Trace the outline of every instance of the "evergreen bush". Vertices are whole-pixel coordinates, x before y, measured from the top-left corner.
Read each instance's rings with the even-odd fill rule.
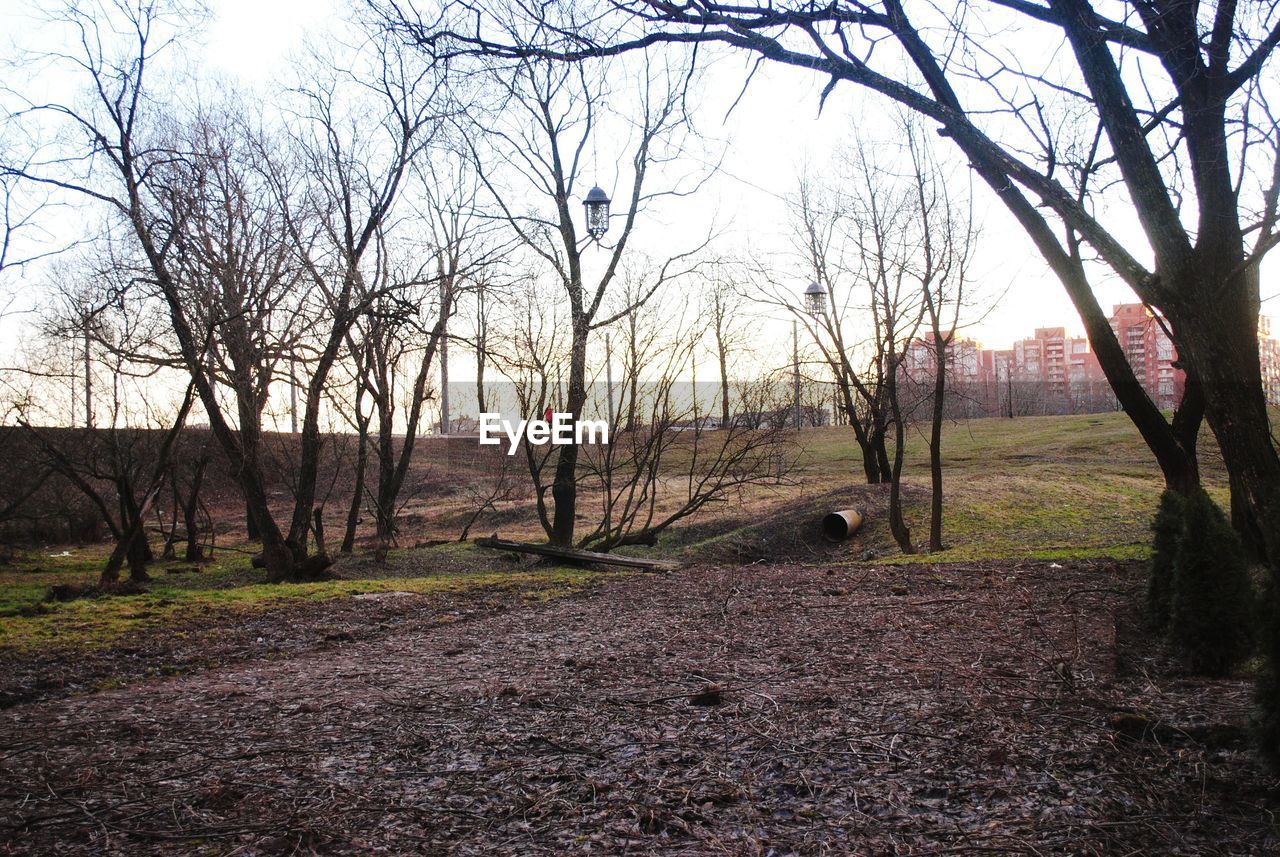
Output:
[[[1246,555],[1241,541],[1224,514],[1204,491],[1198,491],[1186,500],[1181,539],[1175,560],[1170,611],[1170,638],[1182,651],[1193,671],[1209,675],[1226,675],[1249,653],[1251,640],[1250,626],[1252,594]]]
[[[1268,577],[1261,596],[1257,617],[1262,664],[1257,678],[1256,695],[1257,709],[1253,725],[1255,739],[1260,755],[1274,773],[1280,773],[1280,585],[1277,580],[1280,570],[1277,559],[1272,559]],[[1280,533],[1280,513],[1262,525]]]
[[[1151,526],[1154,535],[1150,561],[1147,606],[1149,618],[1156,629],[1163,630],[1169,622],[1175,561],[1181,539],[1186,503],[1184,495],[1167,488],[1162,494],[1157,512]]]

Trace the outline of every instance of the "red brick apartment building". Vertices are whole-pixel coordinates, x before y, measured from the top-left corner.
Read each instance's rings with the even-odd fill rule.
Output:
[[[1180,402],[1186,375],[1172,364],[1176,359],[1176,349],[1160,323],[1143,304],[1119,304],[1112,309],[1111,326],[1139,381],[1159,407],[1170,410]]]
[[[1280,340],[1272,338],[1271,325],[1271,320],[1265,316],[1259,319],[1259,328],[1260,359],[1262,368],[1262,377],[1268,403],[1280,406]]]
[[[1064,327],[1037,328],[1032,336],[1016,342],[1008,349],[985,349],[971,339],[956,338],[949,348],[949,377],[955,394],[966,402],[963,412],[967,415],[1007,413],[1075,413],[1114,409],[1116,404],[1097,358],[1085,336],[1068,336]],[[1174,365],[1177,351],[1162,325],[1143,304],[1115,304],[1110,323],[1140,383],[1160,408],[1173,409],[1181,399],[1186,375]],[[1263,379],[1269,403],[1280,404],[1280,342],[1272,338],[1269,319],[1261,318],[1259,329]],[[921,382],[932,376],[933,356],[932,335],[911,342],[903,365],[911,379]]]

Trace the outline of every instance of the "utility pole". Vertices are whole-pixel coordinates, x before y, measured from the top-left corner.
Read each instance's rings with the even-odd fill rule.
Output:
[[[1014,419],[1012,374],[1013,362],[1012,355],[1006,363],[1006,381],[1007,393],[1006,398],[1007,418]]]
[[[799,431],[801,427],[800,380],[800,368],[798,350],[798,322],[793,318],[792,328],[793,340],[793,387],[794,421],[795,430]]]
[[[91,360],[91,342],[90,331],[91,315],[86,308],[84,319],[83,335],[84,353],[84,383],[85,405],[85,428],[93,429],[92,389]]]
[[[298,434],[298,409],[297,388],[296,365],[296,355],[290,354],[290,399],[291,421],[291,433]]]
[[[481,280],[477,285],[477,321],[476,352],[476,393],[478,414],[487,412],[484,382],[487,342],[487,327],[485,297],[485,283]]]
[[[448,320],[447,315],[441,329],[441,336],[439,349],[441,365],[441,399],[440,434],[445,435],[450,434],[449,417],[450,410],[449,395],[448,356],[448,337],[447,326]],[[445,298],[444,285],[442,282],[441,309],[442,314],[447,311],[447,302]]]
[[[691,355],[691,383],[692,405],[693,422],[696,438],[699,434],[701,429],[699,422],[697,391],[696,360],[696,353]]]
[[[608,423],[611,431],[613,430],[615,418],[613,396],[613,384],[610,335],[606,332],[605,336],[606,356],[606,386]]]

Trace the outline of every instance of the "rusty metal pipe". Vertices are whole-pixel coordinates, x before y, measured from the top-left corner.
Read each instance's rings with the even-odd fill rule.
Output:
[[[833,541],[841,541],[856,533],[862,525],[864,519],[862,514],[856,510],[850,509],[831,512],[822,519],[822,528],[825,537]]]

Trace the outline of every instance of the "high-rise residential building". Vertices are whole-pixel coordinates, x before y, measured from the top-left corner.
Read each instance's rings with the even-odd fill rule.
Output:
[[[982,369],[980,358],[981,345],[971,339],[953,336],[946,349],[947,376],[950,381],[971,382],[980,380]],[[930,331],[922,337],[915,338],[908,344],[904,359],[904,367],[909,375],[914,378],[931,378],[935,361],[934,334]]]
[[[1092,412],[1114,409],[1117,405],[1105,375],[1087,337],[1067,335],[1064,327],[1043,327],[1006,349],[985,349],[971,339],[956,337],[948,348],[948,385],[971,405],[964,412],[1029,414],[1040,413]],[[1185,384],[1185,374],[1176,364],[1178,354],[1162,322],[1140,302],[1114,305],[1110,324],[1137,378],[1157,406],[1169,410],[1179,405]],[[1270,319],[1259,318],[1259,339],[1262,379],[1268,403],[1280,406],[1280,341],[1272,337]],[[934,354],[931,334],[910,342],[903,367],[913,380],[923,383],[933,376]]]
[[[1112,328],[1137,378],[1157,406],[1163,409],[1172,409],[1180,402],[1185,383],[1185,374],[1175,365],[1177,358],[1176,350],[1162,323],[1142,303],[1115,304],[1110,321]]]
[[[1268,404],[1280,406],[1280,341],[1272,337],[1271,320],[1265,316],[1260,316],[1259,321],[1259,331],[1260,362],[1262,373],[1262,379]]]

